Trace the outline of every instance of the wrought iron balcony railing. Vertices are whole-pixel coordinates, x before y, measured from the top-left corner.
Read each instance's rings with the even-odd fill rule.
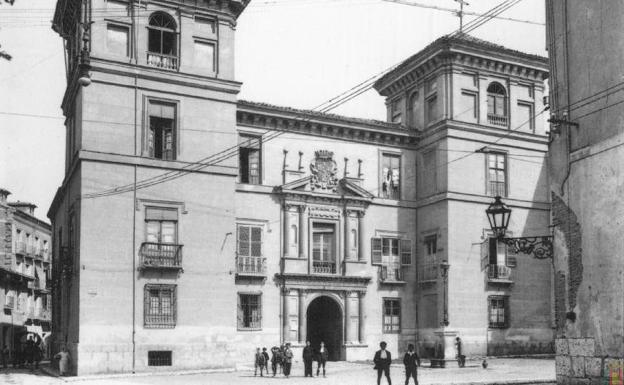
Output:
[[[509,280],[511,275],[511,270],[508,266],[504,265],[488,265],[488,277],[489,279],[500,280]]]
[[[334,261],[313,261],[313,266],[312,264],[313,272],[313,273],[318,274],[336,274],[336,262]]]
[[[379,266],[379,278],[380,282],[384,283],[401,282],[405,282],[405,273],[403,267],[389,266]]]
[[[266,258],[262,257],[254,256],[237,256],[236,258],[237,274],[242,275],[262,275],[266,274]]]
[[[165,268],[182,269],[182,249],[183,245],[175,244],[143,242],[139,252],[141,259],[141,267],[146,268]]]
[[[437,281],[438,275],[439,264],[434,262],[435,263],[427,263],[419,265],[418,270],[418,279],[419,283],[433,282]]]
[[[170,70],[178,70],[178,60],[179,60],[178,56],[172,55],[168,55],[152,52],[147,52],[147,65],[155,67]]]
[[[488,121],[489,123],[497,126],[501,126],[505,127],[508,126],[508,117],[503,115],[499,115],[488,113],[487,115]]]
[[[506,191],[506,184],[505,182],[493,181],[489,181],[489,195],[492,196],[497,197],[495,196],[503,197],[507,196]]]

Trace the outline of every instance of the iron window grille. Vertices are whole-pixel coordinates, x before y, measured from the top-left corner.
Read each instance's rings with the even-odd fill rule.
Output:
[[[144,328],[172,328],[176,327],[177,311],[176,285],[146,284],[144,290]]]
[[[390,299],[384,299],[383,306],[383,333],[399,333],[401,329],[401,312],[400,299],[396,298]]]
[[[172,366],[172,351],[148,351],[148,366]]]
[[[488,296],[488,300],[489,328],[509,328],[509,298],[504,296]]]
[[[260,330],[262,327],[262,317],[261,298],[261,294],[244,294],[240,293],[238,300],[238,328],[242,330]]]

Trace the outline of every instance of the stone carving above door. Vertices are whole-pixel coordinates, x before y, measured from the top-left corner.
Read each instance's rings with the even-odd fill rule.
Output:
[[[315,151],[315,158],[314,162],[310,164],[311,176],[311,187],[312,191],[327,191],[336,192],[338,186],[337,169],[337,165],[333,158],[333,152],[325,150]]]

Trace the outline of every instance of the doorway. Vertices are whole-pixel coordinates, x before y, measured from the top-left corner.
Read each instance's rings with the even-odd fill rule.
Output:
[[[312,348],[317,352],[321,341],[324,342],[328,352],[330,361],[336,361],[343,360],[342,333],[343,326],[341,309],[338,303],[332,298],[326,296],[322,296],[313,300],[309,305],[307,311],[307,338],[311,343]]]

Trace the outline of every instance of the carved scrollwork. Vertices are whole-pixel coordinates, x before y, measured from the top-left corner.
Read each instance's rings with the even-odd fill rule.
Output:
[[[548,236],[542,236],[540,237],[531,237],[509,238],[502,238],[503,242],[512,249],[514,253],[532,254],[535,259],[548,259],[553,257],[553,252],[552,237]]]

